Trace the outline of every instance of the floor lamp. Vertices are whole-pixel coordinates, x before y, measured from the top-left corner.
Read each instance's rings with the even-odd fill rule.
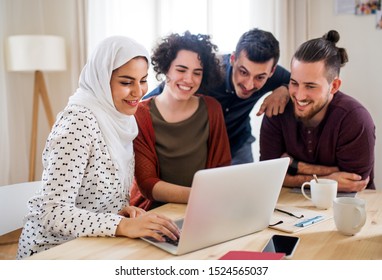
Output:
[[[66,68],[65,43],[62,37],[46,35],[19,35],[8,37],[7,44],[7,61],[8,71],[17,72],[34,72],[33,110],[32,117],[31,140],[29,164],[29,181],[35,181],[35,169],[37,142],[39,97],[41,97],[49,126],[52,127],[54,123],[54,119],[44,79],[43,72],[48,71],[64,71]]]

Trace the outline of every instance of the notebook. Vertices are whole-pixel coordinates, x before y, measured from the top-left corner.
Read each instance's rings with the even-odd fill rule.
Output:
[[[280,260],[284,258],[285,257],[285,253],[264,252],[248,251],[230,251],[225,254],[218,259],[221,260]]]
[[[177,245],[166,242],[159,242],[149,238],[141,238],[144,240],[174,255],[180,255],[230,240],[262,230],[268,227],[279,196],[289,162],[289,158],[282,158],[272,160],[201,170],[194,174],[191,191],[184,219],[176,221],[181,230],[181,234]]]

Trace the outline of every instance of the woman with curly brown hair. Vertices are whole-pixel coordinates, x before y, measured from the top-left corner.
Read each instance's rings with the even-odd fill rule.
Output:
[[[148,210],[168,202],[181,203],[187,203],[194,173],[201,169],[230,165],[231,159],[228,137],[220,104],[213,98],[196,93],[220,81],[221,77],[219,63],[216,54],[217,47],[211,43],[209,36],[200,34],[194,35],[187,31],[183,34],[172,34],[162,40],[153,52],[152,63],[158,76],[165,75],[164,89],[162,94],[141,102],[135,115],[140,132],[134,142],[136,161],[135,184],[132,189],[131,196],[131,204]]]

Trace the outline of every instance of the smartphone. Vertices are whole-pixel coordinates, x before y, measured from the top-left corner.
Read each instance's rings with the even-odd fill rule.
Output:
[[[277,252],[285,253],[285,258],[291,258],[299,242],[299,237],[283,235],[273,235],[266,245],[265,246],[262,251],[265,252],[274,252],[279,253]]]

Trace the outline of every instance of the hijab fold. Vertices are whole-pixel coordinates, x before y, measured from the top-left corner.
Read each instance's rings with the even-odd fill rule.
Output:
[[[80,75],[79,82],[79,87],[69,99],[68,105],[78,105],[83,106],[91,110],[95,116],[100,127],[113,163],[116,165],[121,183],[122,191],[126,193],[130,187],[134,176],[134,154],[132,142],[138,133],[138,127],[134,116],[125,115],[117,111],[113,101],[110,84],[111,77],[114,70],[122,66],[135,57],[145,57],[149,64],[149,55],[146,49],[140,44],[130,38],[121,36],[112,36],[102,41],[96,48],[84,67]]]

